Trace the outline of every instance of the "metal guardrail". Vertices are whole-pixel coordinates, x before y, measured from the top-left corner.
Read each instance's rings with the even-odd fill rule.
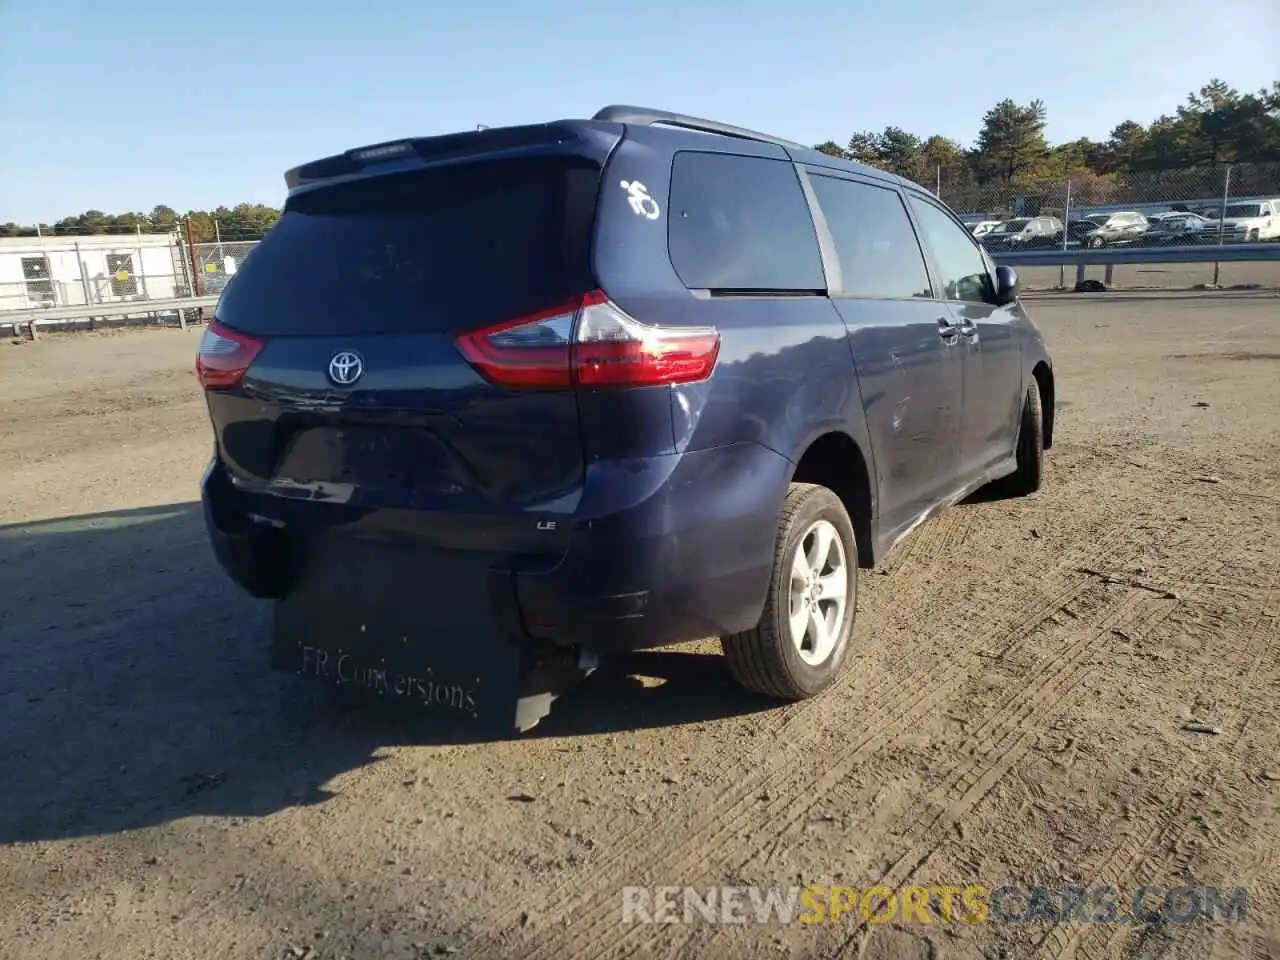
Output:
[[[1175,263],[1211,263],[1280,261],[1280,242],[1245,243],[1163,246],[1159,247],[1127,246],[1104,248],[1060,248],[1011,251],[988,250],[989,255],[999,264],[1014,266],[1104,266],[1116,264]]]
[[[1107,266],[1121,264],[1174,263],[1280,262],[1280,242],[1149,247],[1131,246],[1104,248],[1060,248],[1014,251],[987,251],[996,263],[1014,266],[1075,266],[1080,271],[1090,265]],[[34,339],[39,324],[61,320],[137,316],[216,306],[219,296],[192,297],[128,301],[0,312],[0,329],[9,328],[16,334],[25,327]]]
[[[117,317],[139,316],[215,306],[219,296],[204,296],[147,300],[123,301],[85,305],[29,309],[0,312],[0,329],[10,327],[15,333],[26,328],[34,338],[37,326],[43,323],[65,320]]]

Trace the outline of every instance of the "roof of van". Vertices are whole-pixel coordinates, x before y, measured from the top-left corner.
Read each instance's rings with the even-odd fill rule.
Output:
[[[396,159],[460,159],[469,155],[495,154],[550,143],[563,136],[586,140],[603,134],[648,141],[669,149],[708,149],[734,153],[734,147],[751,146],[746,153],[846,171],[922,191],[923,187],[896,175],[862,163],[829,155],[803,145],[758,134],[747,137],[714,131],[617,120],[569,118],[538,124],[490,127],[426,137],[411,137],[362,146],[290,168],[284,176],[289,190],[333,178],[356,175],[367,163],[376,162],[390,172],[401,167]],[[601,115],[620,108],[606,108]]]

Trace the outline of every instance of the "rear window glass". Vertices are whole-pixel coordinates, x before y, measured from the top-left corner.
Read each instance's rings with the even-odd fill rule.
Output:
[[[668,242],[672,264],[683,283],[689,288],[728,292],[822,291],[826,285],[815,229],[794,165],[783,161],[723,154],[682,151],[673,160],[669,207]]]
[[[590,243],[599,167],[577,156],[460,163],[433,170],[392,174],[318,189],[290,197],[283,215],[236,273],[218,305],[219,318],[232,327],[263,335],[326,335],[356,333],[448,332],[500,321],[554,305],[591,288]]]

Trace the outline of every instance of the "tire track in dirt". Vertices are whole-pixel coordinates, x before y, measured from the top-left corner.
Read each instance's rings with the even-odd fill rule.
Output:
[[[930,793],[920,805],[925,808],[900,836],[908,845],[873,883],[893,887],[905,882],[948,833],[951,826],[978,804],[1025,754],[1040,735],[1039,724],[1061,710],[1082,692],[1080,681],[1098,670],[1094,665],[1080,663],[1109,631],[1111,624],[1123,622],[1125,610],[1117,610],[1092,629],[1083,632],[1064,658],[1038,679],[1032,688],[1023,688],[998,709],[979,736],[974,737],[960,753],[969,761],[953,769],[942,787]],[[791,809],[779,832],[790,831],[803,822],[835,783],[848,773],[843,768],[824,777],[812,788],[815,795],[813,802]],[[856,763],[867,760],[875,751],[864,744],[851,759]],[[752,857],[736,865],[740,870],[759,854],[753,852]]]
[[[574,957],[579,950],[610,950],[602,941],[617,928],[613,924],[618,886],[658,872],[682,877],[704,873],[708,850],[733,849],[732,839],[758,809],[760,786],[768,787],[770,811],[795,809],[802,798],[807,798],[806,811],[819,801],[856,765],[890,744],[903,727],[926,717],[977,672],[982,655],[970,644],[961,656],[954,654],[943,663],[935,662],[907,677],[897,679],[877,698],[859,703],[861,714],[877,716],[878,721],[860,731],[857,740],[843,744],[839,760],[816,782],[806,782],[794,772],[794,764],[772,763],[769,776],[753,778],[749,788],[738,791],[744,797],[710,812],[703,823],[663,845],[674,851],[646,864],[632,864],[624,877],[607,876],[594,886],[603,893],[590,899],[574,919],[574,931],[564,940],[542,944],[528,956]],[[1092,578],[1068,578],[1046,603],[1038,604],[1029,616],[1024,616],[996,640],[1007,649],[1081,594],[1097,587]],[[1100,561],[1113,549],[1127,547],[1132,554],[1136,540],[1130,528],[1116,528],[1111,536],[1090,544],[1095,549],[1104,544]],[[793,742],[773,756],[783,761],[806,749],[806,744]],[[767,849],[782,832],[770,831],[759,844]],[[984,636],[988,624],[975,624],[971,632]],[[1058,568],[1072,569],[1070,559]]]
[[[1030,749],[1039,732],[1035,727],[1067,704],[1080,682],[1101,672],[1101,668],[1084,660],[1115,628],[1124,628],[1125,632],[1139,632],[1165,619],[1177,607],[1135,590],[1101,618],[1091,632],[1064,659],[1052,665],[1053,676],[1039,675],[1032,687],[1032,703],[1020,714],[1009,714],[1010,704],[1023,699],[1028,689],[1016,689],[987,719],[965,750],[969,756],[986,745],[988,755],[996,736],[1014,740],[1014,746],[1000,754],[1000,762],[994,765],[975,763],[951,777],[945,794],[952,800],[930,823],[917,819],[911,832],[920,840],[871,883],[894,887],[906,884],[959,819],[975,807]],[[1207,552],[1203,569],[1212,567],[1218,548],[1231,544],[1231,538],[1223,538]],[[837,950],[835,956],[845,955],[851,946],[860,941],[861,926]],[[1198,571],[1188,571],[1189,580],[1198,580]],[[1229,559],[1221,559],[1216,568],[1228,567]],[[1042,669],[1037,662],[1027,672]]]
[[[923,808],[900,838],[898,850],[893,857],[878,856],[874,859],[890,859],[892,864],[870,882],[895,888],[907,882],[967,813],[976,807],[1033,747],[1046,722],[1083,693],[1083,681],[1102,671],[1092,660],[1114,629],[1139,630],[1167,616],[1172,609],[1170,602],[1135,590],[1122,595],[1117,592],[1095,607],[1088,623],[1071,625],[1064,631],[1047,628],[1046,646],[1054,649],[1059,631],[1075,635],[1073,640],[1066,640],[1058,653],[1052,653],[1022,670],[1036,677],[1029,686],[1013,686],[980,726],[971,732],[959,754],[969,762],[953,768],[942,786],[930,792],[918,806]],[[861,937],[860,929],[837,949],[836,956]],[[793,823],[803,818],[807,810],[793,816]],[[1224,537],[1221,547],[1231,542]]]
[[[1117,592],[1109,596],[1104,584],[1095,583],[1082,590],[1065,591],[1026,620],[1033,625],[1025,631],[1012,631],[1007,644],[992,660],[1002,660],[1019,643],[1029,639],[1041,628],[1052,623],[1052,615],[1073,605],[1088,606],[1096,615],[1097,623],[1090,624],[1087,617],[1079,613],[1071,614],[1078,621],[1064,626],[1077,637],[1058,646],[1055,653],[1024,668],[1021,672],[1037,671],[1036,680],[1031,687],[1013,685],[982,723],[966,733],[963,743],[953,754],[973,761],[963,769],[952,768],[953,777],[944,789],[947,793],[966,792],[985,776],[980,772],[986,759],[1010,734],[1045,712],[1051,713],[1054,701],[1051,697],[1049,708],[1041,710],[1037,700],[1040,690],[1059,690],[1056,681],[1064,677],[1073,680],[1094,669],[1091,664],[1080,664],[1089,655],[1100,638],[1106,636],[1140,598],[1136,595],[1123,596]],[[793,812],[792,825],[801,821],[810,808],[806,807]],[[926,795],[923,806],[934,806],[932,795]],[[1117,608],[1110,613],[1104,613],[1109,600]],[[1084,603],[1091,595],[1092,603]]]
[[[871,883],[895,888],[908,881],[966,814],[976,807],[1034,745],[1045,723],[1083,692],[1082,682],[1101,671],[1090,658],[1115,627],[1136,629],[1167,612],[1167,604],[1137,593],[1116,598],[1092,626],[1075,631],[1078,636],[1059,657],[1049,657],[1047,670],[1036,664],[1036,682],[1028,687],[1015,687],[972,735],[960,753],[970,761],[952,770],[944,785],[931,792],[920,805],[924,808],[900,837],[906,846]],[[836,949],[837,956],[860,937],[861,929]],[[792,815],[790,827],[804,818],[813,805]]]
[[[966,769],[953,773],[944,792],[950,802],[931,820],[917,819],[909,833],[919,840],[871,882],[896,888],[908,881],[962,816],[974,808],[1028,751],[1040,732],[1037,727],[1069,702],[1083,680],[1101,672],[1099,667],[1085,660],[1115,628],[1136,633],[1165,619],[1177,607],[1135,591],[1116,604],[1063,657],[1053,657],[1052,675],[1042,674],[1039,662],[1026,669],[1037,671],[1037,680],[1031,687],[1015,689],[975,732],[963,753],[972,757],[976,750],[988,758],[999,745],[1013,740],[1013,746],[996,753],[999,761],[993,765],[976,758]],[[1213,564],[1218,549],[1233,542],[1224,537],[1206,555],[1206,568]],[[1010,713],[1010,707],[1025,699],[1026,690],[1031,690],[1031,700],[1020,714]],[[859,940],[861,927],[836,951],[838,956]],[[1197,571],[1182,571],[1195,580]],[[1226,567],[1230,561],[1222,560],[1217,567]]]
[[[1202,751],[1190,762],[1175,766],[1178,776],[1162,784],[1158,796],[1147,790],[1134,802],[1137,809],[1131,826],[1109,856],[1089,868],[1089,886],[1108,885],[1119,890],[1133,886],[1152,883],[1160,876],[1179,875],[1190,866],[1191,854],[1180,846],[1213,791],[1208,789],[1224,764],[1235,759],[1251,714],[1245,706],[1220,749]],[[1045,958],[1101,960],[1120,955],[1121,946],[1133,935],[1160,934],[1130,926],[1106,927],[1066,927],[1058,924],[1047,931],[1038,945]],[[1254,651],[1245,670],[1241,672],[1235,702],[1247,705],[1266,694],[1259,680],[1264,662],[1275,668],[1279,651],[1264,638],[1275,635],[1275,619],[1267,607],[1275,592],[1274,585],[1263,597],[1243,649]],[[1113,823],[1101,833],[1114,834],[1119,824]],[[1176,802],[1169,803],[1168,796],[1176,795]]]
[[[1206,805],[1205,798],[1215,795],[1214,784],[1224,763],[1239,759],[1237,752],[1253,713],[1245,708],[1229,727],[1231,733],[1219,749],[1198,753],[1191,764],[1178,767],[1183,780],[1162,785],[1161,796],[1177,795],[1174,803],[1156,800],[1149,791],[1139,798],[1138,828],[1129,831],[1114,852],[1094,871],[1092,884],[1108,883],[1116,887],[1151,884],[1161,876],[1179,876],[1191,867],[1194,849],[1183,844]],[[1046,957],[1115,957],[1126,940],[1136,933],[1145,941],[1150,937],[1168,939],[1160,929],[1131,928],[1069,928],[1058,926],[1048,931],[1043,941]],[[1277,649],[1263,641],[1264,636],[1275,636],[1275,618],[1268,611],[1268,595],[1275,595],[1274,586],[1263,597],[1243,648],[1254,652],[1238,683],[1236,702],[1248,705],[1264,694],[1259,677],[1264,662],[1276,669]],[[1271,584],[1278,579],[1272,573]]]
[[[871,884],[897,887],[907,883],[962,818],[977,806],[1031,749],[1045,722],[1083,691],[1082,681],[1100,673],[1102,668],[1091,662],[1090,654],[1097,652],[1114,629],[1137,632],[1163,620],[1184,600],[1168,601],[1141,590],[1133,590],[1096,609],[1094,622],[1080,635],[1064,655],[1049,655],[1044,663],[1032,664],[1023,673],[1034,672],[1037,679],[1028,687],[1016,688],[972,735],[964,751],[969,756],[981,752],[964,769],[951,773],[946,786],[930,795],[944,801],[936,814],[917,818],[907,834],[915,840]],[[1218,552],[1233,543],[1232,537],[1223,536],[1198,559],[1193,570],[1184,571],[1193,580],[1202,571],[1228,565]],[[859,924],[832,953],[831,957],[853,957],[865,931],[866,923]],[[1022,712],[1013,712],[1011,705],[1027,700]]]
[[[964,539],[973,523],[973,510],[961,507],[948,509],[908,535],[901,554],[882,567],[888,572],[893,573],[914,568],[928,569],[940,556],[945,556],[955,543]]]

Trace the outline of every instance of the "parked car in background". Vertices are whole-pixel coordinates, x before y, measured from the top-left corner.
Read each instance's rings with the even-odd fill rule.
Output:
[[[975,237],[981,237],[990,232],[1001,222],[997,220],[981,220],[966,223]]]
[[[1061,243],[1064,230],[1062,222],[1059,218],[1050,216],[1028,218],[1016,218],[1000,223],[979,237],[981,243],[989,249],[997,250],[1020,249],[1051,246]]]
[[[1227,242],[1262,242],[1280,240],[1280,198],[1261,201],[1256,201],[1228,204],[1224,212],[1223,223],[1223,240]]]
[[[1098,224],[1094,220],[1078,219],[1072,219],[1066,224],[1067,246],[1086,246],[1089,238],[1098,228]]]
[[[1157,220],[1151,221],[1143,239],[1143,244],[1155,246],[1185,245],[1216,242],[1218,235],[1218,225],[1216,221],[1191,212],[1162,214]]]
[[[1141,241],[1149,226],[1148,220],[1143,214],[1131,211],[1123,211],[1085,215],[1084,219],[1095,223],[1097,228],[1089,232],[1081,239],[1084,245],[1091,248],[1131,244]]]

